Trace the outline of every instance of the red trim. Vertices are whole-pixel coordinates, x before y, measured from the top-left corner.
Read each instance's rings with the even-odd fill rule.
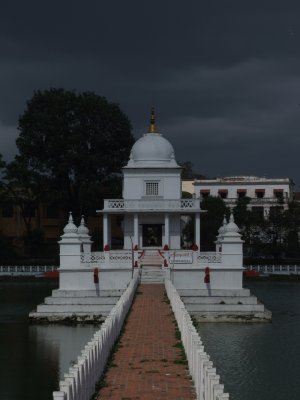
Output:
[[[219,188],[218,193],[228,193],[228,189],[220,189]]]
[[[201,195],[202,193],[206,194],[204,193],[210,193],[210,190],[208,189],[201,189],[200,191]]]
[[[255,193],[264,193],[265,191],[265,189],[255,189]]]
[[[276,192],[283,193],[284,191],[284,189],[273,189],[274,194]]]
[[[247,189],[237,189],[237,193],[247,193]]]

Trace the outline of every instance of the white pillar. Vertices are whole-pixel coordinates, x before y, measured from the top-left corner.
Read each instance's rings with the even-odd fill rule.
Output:
[[[198,247],[199,251],[200,249],[200,213],[196,213],[195,216],[195,243]]]
[[[103,249],[108,243],[108,216],[105,212],[105,214],[103,214]]]
[[[165,216],[165,246],[166,244],[169,248],[169,241],[170,243],[169,237],[170,239],[169,228],[169,214],[166,213]]]
[[[139,236],[138,227],[138,215],[136,212],[134,215],[134,241],[133,246],[137,245],[138,247],[139,243],[139,239],[138,241]]]

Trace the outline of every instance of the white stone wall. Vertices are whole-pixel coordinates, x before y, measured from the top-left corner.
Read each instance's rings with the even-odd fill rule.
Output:
[[[159,169],[155,170],[154,168],[148,169],[143,168],[143,169],[124,169],[123,195],[123,199],[128,200],[128,199],[133,200],[131,199],[139,200],[146,196],[145,187],[145,183],[148,181],[152,181],[159,182],[159,196],[165,199],[181,199],[181,188],[180,171],[178,168],[172,169]]]
[[[105,290],[126,289],[127,286],[131,279],[132,270],[127,267],[121,268],[111,269],[103,268],[99,268],[99,284],[95,284],[93,278],[94,268],[87,267],[80,270],[70,270],[60,269],[60,273],[59,290],[93,290],[91,291],[99,290]]]

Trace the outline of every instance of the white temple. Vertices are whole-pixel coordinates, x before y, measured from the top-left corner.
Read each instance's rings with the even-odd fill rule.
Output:
[[[152,112],[149,131],[136,141],[132,149],[129,162],[123,169],[123,198],[105,200],[103,210],[97,212],[103,214],[103,252],[91,252],[91,240],[83,219],[79,227],[75,227],[71,214],[60,241],[60,281],[58,290],[54,290],[52,296],[45,299],[45,303],[37,307],[37,311],[30,314],[31,319],[61,320],[71,317],[77,320],[95,320],[108,314],[121,293],[125,290],[134,274],[140,274],[142,282],[163,283],[164,279],[170,279],[181,295],[189,311],[204,320],[253,320],[270,320],[270,315],[249,291],[243,288],[243,241],[231,214],[229,222],[225,220],[219,230],[215,252],[201,252],[200,235],[200,199],[181,199],[181,169],[176,161],[173,147],[168,140],[156,131],[154,113]],[[111,233],[110,218],[112,214],[123,216],[124,250],[111,250]],[[195,222],[194,244],[190,250],[181,249],[181,218],[184,214],[191,216]]]
[[[103,248],[110,246],[110,214],[124,215],[124,249],[138,248],[143,249],[153,248],[158,249],[168,248],[175,249],[181,249],[181,215],[193,215],[195,219],[195,244],[200,248],[200,199],[181,199],[181,168],[176,161],[173,147],[169,141],[156,131],[154,116],[154,112],[152,112],[149,132],[143,135],[133,146],[128,164],[123,169],[123,199],[111,200],[105,200],[103,212]]]

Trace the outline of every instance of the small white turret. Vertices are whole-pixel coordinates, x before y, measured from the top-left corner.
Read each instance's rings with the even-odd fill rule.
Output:
[[[63,230],[65,233],[61,236],[61,240],[58,242],[60,246],[60,269],[80,268],[81,245],[81,241],[78,234],[78,230],[73,220],[72,213],[70,212],[68,223]]]
[[[232,212],[230,216],[229,222],[224,228],[222,236],[219,241],[222,247],[222,258],[223,266],[227,268],[243,268],[243,241],[239,232],[239,227],[235,224]]]
[[[83,252],[87,253],[91,252],[91,244],[93,243],[89,234],[89,229],[86,227],[84,219],[84,216],[82,215],[80,226],[78,228],[78,235],[80,240],[81,240],[83,248]]]
[[[216,251],[219,252],[221,251],[221,239],[222,239],[224,234],[226,230],[227,220],[225,215],[224,214],[223,222],[218,231],[218,235],[217,235],[215,243],[216,245]]]

